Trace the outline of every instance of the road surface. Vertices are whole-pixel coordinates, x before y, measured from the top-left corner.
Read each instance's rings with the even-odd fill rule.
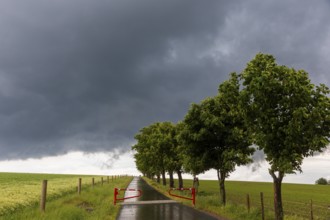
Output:
[[[128,188],[134,189],[138,189],[142,190],[142,197],[136,198],[128,199],[121,203],[122,205],[117,220],[215,220],[220,218],[214,217],[203,212],[201,212],[191,207],[185,206],[172,200],[169,198],[158,192],[148,185],[143,179],[139,177],[135,177],[129,185]],[[125,197],[135,195],[138,193],[136,192],[131,192],[127,191]]]

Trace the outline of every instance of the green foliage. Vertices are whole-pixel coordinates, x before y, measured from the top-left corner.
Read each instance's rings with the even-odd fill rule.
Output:
[[[176,131],[172,133],[170,126],[160,123],[156,123],[140,130],[135,137],[138,142],[133,148],[136,152],[135,156],[138,169],[142,172],[151,176],[183,166],[184,170],[195,175],[202,173],[212,168],[217,170],[220,189],[221,202],[225,204],[225,191],[224,182],[237,165],[244,165],[251,162],[250,156],[254,151],[250,144],[255,144],[259,150],[263,150],[270,165],[269,173],[273,177],[274,185],[275,207],[278,219],[283,219],[281,191],[281,184],[285,175],[298,171],[302,172],[301,167],[304,158],[321,151],[329,144],[330,132],[330,107],[329,88],[322,84],[316,86],[311,83],[307,72],[277,65],[273,55],[257,54],[255,58],[249,62],[244,70],[239,76],[235,73],[231,74],[229,79],[220,85],[216,96],[207,98],[199,104],[192,104],[183,121],[176,126]],[[243,80],[241,85],[239,79]]]
[[[143,173],[149,176],[152,176],[156,174],[165,174],[165,171],[173,172],[173,171],[181,169],[182,163],[178,153],[178,144],[176,140],[176,128],[174,124],[170,122],[157,122],[141,129],[139,133],[134,136],[138,143],[131,147],[136,152],[134,156],[136,160],[137,168]]]
[[[250,162],[249,155],[253,154],[253,149],[248,147],[251,145],[248,139],[247,132],[241,112],[239,96],[239,86],[236,74],[232,74],[230,79],[219,86],[219,94],[212,98],[208,98],[202,101],[201,105],[193,104],[185,117],[183,122],[184,126],[181,132],[181,140],[186,148],[188,155],[194,158],[199,158],[203,165],[203,172],[212,168],[223,170],[226,176],[235,169],[235,165],[242,165]]]
[[[316,180],[315,184],[322,185],[327,185],[328,183],[328,182],[325,178],[321,177],[323,178],[318,178],[320,179]]]
[[[176,138],[178,142],[179,146],[179,150],[181,157],[183,169],[186,173],[189,173],[195,176],[205,171],[205,169],[203,166],[203,158],[199,157],[200,156],[196,154],[190,154],[190,149],[187,148],[184,142],[183,138],[185,138],[184,135],[188,135],[186,130],[183,129],[185,129],[185,125],[182,121],[177,124],[177,134]]]
[[[225,195],[224,182],[226,177],[235,169],[236,165],[243,165],[251,162],[250,155],[255,151],[250,146],[248,135],[240,105],[240,100],[239,83],[237,74],[232,73],[230,79],[219,86],[219,94],[212,98],[208,98],[202,101],[200,105],[193,104],[189,110],[183,122],[183,127],[180,138],[185,149],[188,160],[192,161],[192,164],[184,164],[194,166],[186,168],[195,172],[206,171],[212,168],[217,169],[220,187],[221,202],[225,205]],[[196,160],[200,167],[195,167],[194,163]]]
[[[305,71],[292,69],[285,66],[281,66],[277,65],[273,56],[264,54],[257,54],[255,58],[247,64],[247,66],[241,75],[244,88],[242,92],[242,98],[245,108],[245,118],[249,125],[251,137],[256,145],[263,150],[270,165],[269,173],[273,177],[276,219],[283,220],[283,212],[281,194],[281,183],[285,174],[294,173],[298,171],[302,172],[301,167],[304,157],[312,156],[316,152],[320,152],[329,144],[330,130],[330,100],[328,96],[330,90],[324,85],[316,86],[310,82],[308,75]]]
[[[304,157],[312,156],[314,152],[319,152],[329,144],[330,128],[330,101],[328,96],[329,90],[325,85],[314,86],[310,81],[308,75],[305,71],[292,69],[285,66],[281,66],[277,65],[273,56],[262,54],[257,54],[255,58],[249,63],[241,75],[244,87],[243,92],[245,111],[249,126],[255,142],[265,152],[267,161],[271,164],[271,172],[293,173],[296,171],[301,171],[301,165]]]

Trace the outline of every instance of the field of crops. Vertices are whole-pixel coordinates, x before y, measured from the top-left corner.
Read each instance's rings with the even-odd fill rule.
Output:
[[[228,204],[226,208],[219,208],[219,189],[218,182],[213,180],[200,180],[199,192],[196,199],[196,208],[207,211],[233,219],[261,219],[261,205],[260,192],[263,193],[264,204],[266,219],[274,219],[273,187],[272,183],[253,182],[231,181],[226,181],[227,200]],[[311,205],[311,199],[313,202],[313,215],[314,219],[330,219],[330,185],[318,185],[296,184],[286,184],[284,183],[282,187],[282,192],[284,211],[287,219],[310,219]],[[154,186],[161,190],[166,194],[167,187],[160,186],[154,182],[148,181]],[[248,213],[247,204],[247,194],[249,194],[251,208],[250,213]],[[185,187],[192,187],[192,180],[184,180]],[[183,201],[185,204],[190,205],[191,201]]]
[[[77,190],[78,180],[80,178],[82,178],[82,188],[92,185],[92,178],[94,177],[96,183],[101,181],[101,176],[73,175],[42,174],[13,173],[0,173],[0,216],[9,212],[12,212],[16,210],[24,207],[31,206],[38,204],[40,200],[41,190],[41,186],[42,180],[48,180],[47,191],[47,200],[51,200],[62,196],[66,194],[71,193]],[[106,182],[108,177],[103,177]]]

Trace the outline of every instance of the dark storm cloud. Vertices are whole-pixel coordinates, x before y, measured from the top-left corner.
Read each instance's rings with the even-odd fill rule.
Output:
[[[133,1],[114,0],[106,1],[2,1],[0,6],[0,116],[1,120],[0,131],[0,159],[22,158],[61,154],[71,150],[93,151],[111,151],[116,148],[129,148],[135,133],[142,127],[157,120],[178,120],[182,118],[191,101],[202,99],[206,95],[213,95],[219,82],[223,80],[226,74],[219,71],[213,61],[199,57],[199,51],[212,43],[217,34],[219,25],[223,22],[224,11],[220,1],[211,1],[207,4],[200,1]]]
[[[226,57],[228,61],[233,60],[235,61],[230,63],[236,66],[243,66],[259,52],[270,53],[274,55],[279,63],[285,65],[299,69],[304,69],[309,72],[314,83],[330,83],[328,72],[329,67],[330,29],[329,21],[330,1],[319,1],[315,4],[309,1],[260,1],[254,0],[252,1],[242,1],[242,3],[236,5],[226,18],[226,22],[218,39],[220,51],[214,50],[215,55],[222,57]]]
[[[329,68],[330,43],[329,14],[329,1],[319,1],[315,4],[308,1],[228,1],[170,0],[162,1],[144,0],[54,1],[6,1],[0,2],[0,159],[39,157],[46,155],[57,155],[73,150],[89,152],[128,149],[134,140],[133,136],[140,128],[156,121],[170,120],[175,121],[182,119],[191,102],[198,102],[207,96],[215,95],[219,83],[226,79],[229,72],[240,71],[257,52],[273,53],[281,64],[306,69],[315,82],[330,82],[326,72]]]

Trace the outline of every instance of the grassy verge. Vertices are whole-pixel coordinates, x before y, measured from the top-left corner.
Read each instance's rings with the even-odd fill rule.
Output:
[[[225,208],[219,206],[219,197],[218,192],[210,191],[205,191],[205,188],[209,188],[205,184],[203,180],[200,180],[200,186],[198,195],[196,197],[196,203],[195,208],[202,211],[210,213],[210,214],[229,219],[244,219],[248,220],[253,219],[261,219],[261,213],[257,210],[251,209],[250,214],[245,211],[243,207],[238,206],[234,204],[228,203]],[[147,178],[144,178],[147,182],[149,184],[157,190],[167,196],[174,200],[180,201],[182,203],[188,206],[193,206],[191,201],[170,196],[169,197],[168,190],[168,186],[164,186],[159,184],[154,181]],[[192,187],[192,180],[184,180],[184,187]],[[189,197],[190,193],[189,191],[181,193],[177,191],[173,192],[173,193]],[[268,219],[270,218],[265,218]]]
[[[113,206],[113,190],[115,187],[122,188],[126,187],[132,179],[132,177],[122,177],[109,182],[110,183],[104,182],[103,185],[99,183],[93,187],[89,186],[84,187],[80,195],[75,192],[68,193],[56,198],[47,199],[46,210],[43,214],[39,209],[39,204],[35,203],[28,207],[17,208],[12,212],[8,212],[0,216],[0,220],[21,220],[25,219],[56,220],[79,220],[110,220],[115,219],[121,206]]]
[[[195,208],[220,216],[230,219],[244,219],[248,220],[261,219],[261,211],[260,192],[263,192],[264,196],[265,219],[274,219],[273,202],[273,191],[272,183],[247,182],[235,181],[230,181],[226,182],[227,196],[227,203],[226,207],[221,207],[219,200],[220,199],[218,182],[210,180],[200,180],[199,192],[196,198],[196,204]],[[330,209],[328,209],[328,205],[330,205],[330,187],[328,186],[309,185],[299,184],[283,184],[282,188],[283,198],[283,203],[285,214],[285,219],[292,220],[310,219],[310,200],[313,199],[314,219],[330,219]],[[168,186],[163,186],[149,179],[145,179],[148,183],[159,191],[168,196]],[[180,201],[187,205],[192,206],[191,201],[179,199],[172,197],[170,198]],[[184,187],[192,187],[192,180],[184,180]],[[247,207],[247,194],[249,194],[251,207],[249,213]],[[174,185],[178,185],[176,181]]]

